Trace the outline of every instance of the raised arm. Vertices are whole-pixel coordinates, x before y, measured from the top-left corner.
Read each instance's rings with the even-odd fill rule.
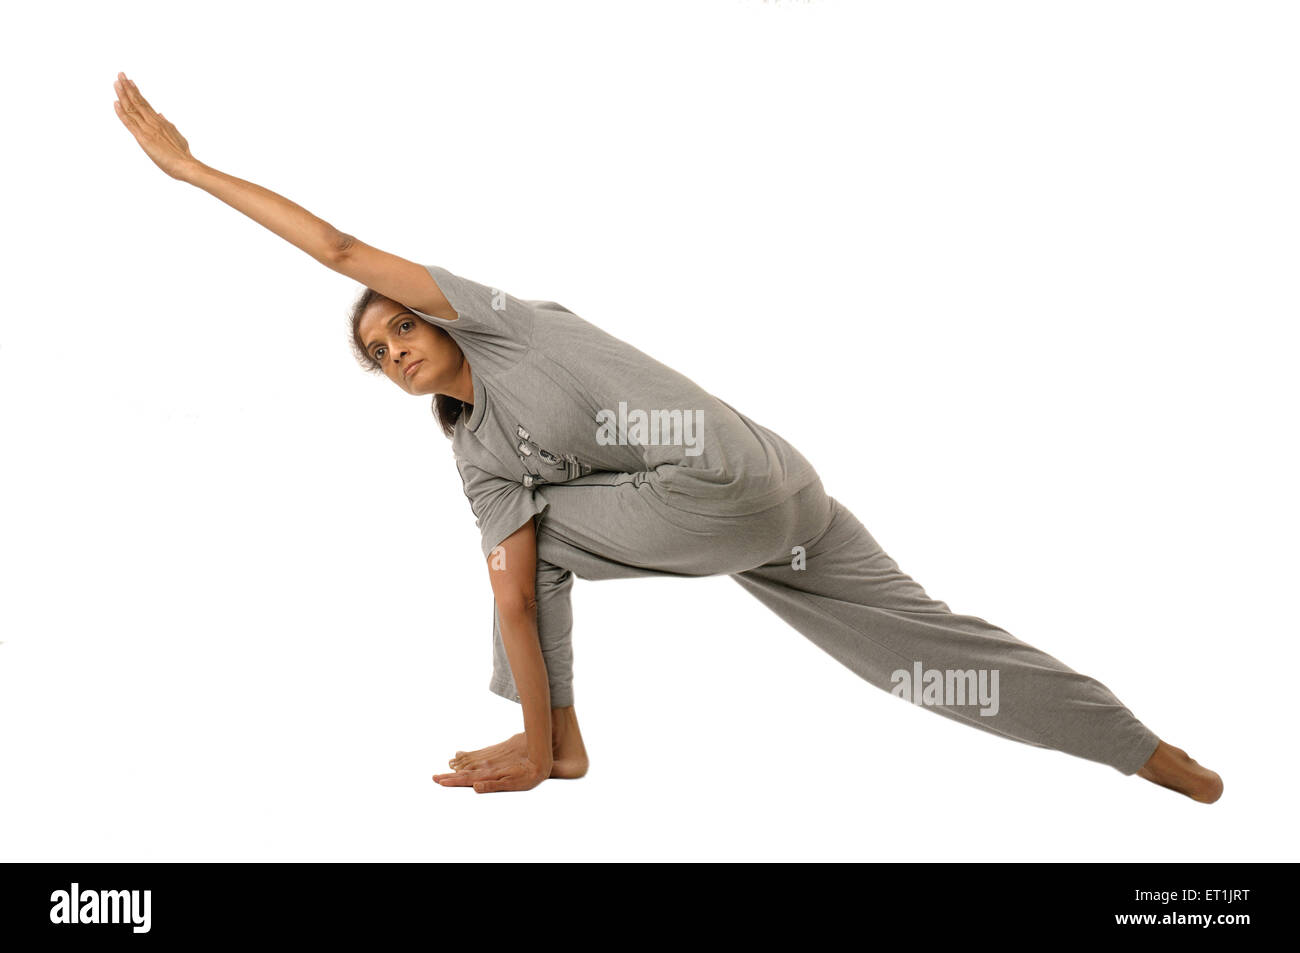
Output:
[[[366,245],[283,196],[255,184],[217,170],[192,157],[187,141],[172,122],[153,110],[133,82],[120,72],[114,86],[119,99],[114,103],[117,115],[152,161],[170,177],[193,184],[241,212],[314,258],[318,262],[371,288],[390,299],[417,310],[453,321],[458,316],[424,266]]]

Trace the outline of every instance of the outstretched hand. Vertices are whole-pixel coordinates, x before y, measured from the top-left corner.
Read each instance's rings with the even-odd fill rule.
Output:
[[[140,93],[134,82],[120,72],[114,84],[118,99],[114,104],[117,115],[152,161],[170,177],[180,179],[195,163],[186,140],[172,123],[153,109]]]
[[[432,776],[434,781],[444,786],[472,786],[476,793],[486,793],[504,791],[525,791],[534,788],[549,776],[549,770],[544,771],[529,758],[520,758],[498,766],[470,769]]]

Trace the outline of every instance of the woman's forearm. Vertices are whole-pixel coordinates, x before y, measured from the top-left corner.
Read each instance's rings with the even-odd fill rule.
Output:
[[[548,672],[541,650],[535,611],[521,611],[498,612],[501,635],[522,707],[528,758],[548,775],[552,766],[553,746]]]
[[[328,266],[332,264],[346,237],[336,228],[290,200],[266,188],[217,170],[194,159],[182,178],[231,206]]]

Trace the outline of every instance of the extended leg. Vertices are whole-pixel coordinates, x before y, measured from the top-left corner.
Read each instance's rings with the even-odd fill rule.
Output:
[[[909,698],[945,716],[1010,739],[1110,765],[1126,775],[1134,774],[1150,759],[1160,740],[1102,684],[978,617],[953,613],[945,603],[931,598],[881,548],[851,512],[830,497],[833,511],[828,526],[806,543],[802,569],[798,559],[788,559],[733,575],[736,581],[805,636],[870,683],[890,692],[907,685]],[[986,698],[978,698],[981,676]]]

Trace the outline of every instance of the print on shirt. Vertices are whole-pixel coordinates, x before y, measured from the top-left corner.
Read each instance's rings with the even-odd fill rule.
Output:
[[[590,473],[593,469],[590,465],[579,460],[572,454],[558,455],[538,446],[532,439],[528,431],[522,425],[517,424],[516,435],[519,439],[516,448],[517,454],[527,470],[530,461],[535,461],[539,467],[550,468],[553,474],[525,472],[522,479],[524,487],[532,487],[541,484],[555,482],[563,482]]]

